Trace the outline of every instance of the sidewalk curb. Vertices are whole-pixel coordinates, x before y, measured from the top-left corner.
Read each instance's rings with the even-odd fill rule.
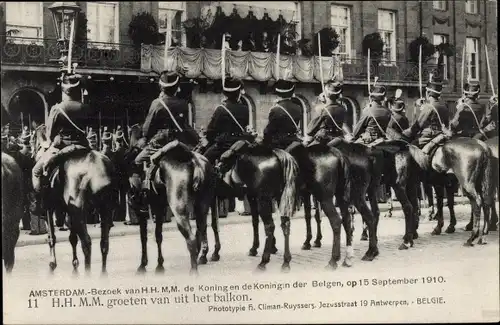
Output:
[[[219,219],[219,226],[221,227],[226,225],[241,224],[250,224],[252,221],[250,216],[239,216],[236,212],[232,212],[227,218]],[[46,235],[33,236],[25,235],[21,235],[29,237],[26,239],[19,239],[15,247],[21,247],[46,244],[48,239]],[[120,229],[114,231],[112,227],[109,236],[112,237],[121,237],[131,235],[139,235],[139,226],[126,226],[131,228]],[[64,232],[56,232],[57,239],[57,243],[68,242],[69,240],[69,231]],[[175,223],[173,220],[172,222],[163,227],[163,232],[178,231]],[[464,201],[459,200],[455,202],[455,206],[468,205],[468,203],[465,199]],[[100,232],[90,233],[91,239],[96,239],[100,238]],[[401,211],[402,209],[398,202],[393,207],[393,212]],[[151,220],[148,224],[148,235],[154,233],[154,227],[151,227]],[[380,208],[380,212],[381,216],[390,209],[385,206]],[[293,219],[304,219],[304,215],[300,213]],[[210,221],[210,214],[207,219]],[[231,214],[235,214],[235,216],[231,216]],[[92,227],[90,224],[89,229]]]

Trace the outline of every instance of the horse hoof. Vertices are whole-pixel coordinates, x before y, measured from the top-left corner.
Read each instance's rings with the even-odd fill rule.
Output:
[[[419,236],[417,232],[415,231],[414,235],[413,233],[413,238],[414,240],[419,238]]]
[[[305,243],[303,244],[301,249],[304,250],[311,250],[311,246],[310,243]]]
[[[264,264],[259,264],[257,268],[258,271],[265,271],[266,269],[266,265]]]
[[[200,265],[204,265],[208,263],[207,257],[205,256],[200,256],[198,260],[198,264]]]
[[[321,241],[315,241],[314,244],[315,249],[316,248],[320,248],[321,246]]]
[[[471,225],[470,223],[466,225],[464,229],[464,231],[471,231],[473,230],[472,223]]]
[[[334,261],[331,261],[326,265],[325,269],[330,270],[336,270],[338,266],[337,264],[338,263]]]
[[[466,247],[472,247],[475,245],[471,242],[468,241],[464,243],[463,246]]]
[[[210,261],[215,262],[219,261],[220,260],[220,256],[221,255],[217,254],[214,253],[211,257]]]
[[[158,274],[163,274],[165,271],[164,267],[162,266],[164,265],[158,265],[155,270],[155,273]]]
[[[431,233],[431,235],[440,235],[441,233],[441,229],[439,228],[434,228],[434,229]]]
[[[352,257],[350,258],[346,257],[344,260],[343,264],[341,265],[344,267],[352,267],[353,263],[353,261]]]
[[[362,257],[362,261],[372,261],[374,260],[374,256],[370,253],[372,252],[366,252],[364,256]]]
[[[365,234],[362,235],[360,240],[363,241],[367,241],[368,240],[368,236]]]
[[[248,255],[253,257],[257,256],[258,253],[256,248],[251,248],[249,251]]]
[[[146,267],[144,266],[139,266],[137,270],[137,274],[142,274],[146,273]]]
[[[486,239],[482,238],[481,237],[478,241],[478,245],[485,245],[487,244]]]
[[[72,272],[73,277],[75,277],[75,278],[79,276],[79,272],[78,269],[74,268]]]
[[[101,277],[103,278],[107,278],[108,276],[108,274],[106,270],[102,270],[101,273]]]
[[[278,250],[276,247],[272,247],[274,248],[271,248],[270,253],[273,254],[277,254]]]
[[[289,273],[290,271],[290,266],[287,262],[286,264],[284,263],[281,268],[282,272],[285,273]]]
[[[407,244],[403,243],[399,246],[399,248],[397,249],[402,250],[408,250],[409,248]]]
[[[189,272],[191,276],[198,276],[198,274],[199,274],[197,269],[190,269],[190,272]]]
[[[446,233],[451,234],[455,232],[455,227],[450,225],[450,227],[449,225],[445,231]]]
[[[50,262],[49,265],[51,271],[54,271],[56,269],[57,265],[55,262]]]

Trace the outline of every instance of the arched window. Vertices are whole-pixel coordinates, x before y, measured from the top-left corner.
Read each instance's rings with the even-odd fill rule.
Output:
[[[344,96],[340,99],[342,104],[346,109],[346,117],[344,123],[348,125],[351,129],[352,130],[356,124],[360,117],[360,107],[356,100],[349,97]]]
[[[20,131],[22,125],[31,127],[34,121],[37,125],[45,123],[49,108],[44,93],[37,89],[29,87],[26,88],[21,88],[14,92],[8,103],[7,109],[9,113],[13,125],[12,129]]]

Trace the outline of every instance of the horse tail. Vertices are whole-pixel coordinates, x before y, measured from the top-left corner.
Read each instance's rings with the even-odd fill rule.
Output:
[[[351,166],[349,161],[345,155],[339,150],[335,148],[331,148],[331,149],[336,155],[339,158],[341,170],[339,171],[340,177],[344,181],[342,182],[343,198],[344,202],[349,203],[350,201],[351,188],[352,184],[351,177]]]
[[[292,217],[295,211],[296,205],[298,201],[298,194],[297,183],[299,171],[298,165],[294,158],[287,152],[283,150],[279,149],[273,149],[273,152],[278,159],[280,163],[282,171],[284,182],[284,187],[281,195],[279,207],[283,216]]]
[[[199,154],[195,153],[193,153],[192,161],[193,165],[193,190],[196,192],[200,189],[205,180],[205,166],[207,165],[208,161],[205,157]]]
[[[416,146],[411,144],[408,145],[410,155],[417,164],[418,166],[424,170],[429,170],[430,168],[430,163],[428,158],[422,150]]]
[[[483,202],[488,206],[494,205],[494,199],[496,190],[496,186],[495,181],[497,181],[498,175],[495,175],[495,171],[497,170],[494,165],[494,159],[491,149],[485,146],[486,151],[482,155],[482,160],[481,165],[484,165],[485,167],[483,171],[481,186],[483,197]]]

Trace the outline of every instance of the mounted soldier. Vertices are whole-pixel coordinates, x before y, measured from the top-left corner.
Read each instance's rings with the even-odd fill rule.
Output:
[[[222,103],[217,106],[207,127],[206,134],[207,145],[208,149],[203,153],[213,165],[220,158],[221,154],[230,148],[236,142],[240,140],[250,140],[251,136],[247,131],[249,124],[249,107],[241,101],[241,96],[244,92],[242,81],[233,78],[230,76],[226,76],[223,88],[223,93],[225,97]]]
[[[105,127],[103,132],[102,135],[102,146],[101,153],[105,154],[105,155],[113,161],[112,155],[113,157],[112,142],[112,136],[111,132],[107,131],[107,128]]]
[[[143,137],[139,142],[139,146],[142,150],[135,160],[135,164],[142,166],[143,162],[149,162],[150,157],[160,149],[173,140],[178,140],[182,143],[191,147],[196,146],[199,141],[198,133],[189,124],[189,107],[187,101],[176,96],[180,90],[179,86],[180,76],[178,72],[169,72],[165,71],[161,73],[159,84],[162,92],[159,97],[153,100],[143,126]],[[152,165],[146,176],[145,184],[148,184],[150,175],[155,166]]]
[[[485,140],[485,138],[490,138],[498,136],[498,97],[495,95],[490,98],[488,107],[485,114],[482,119],[480,124],[482,137],[479,139]]]
[[[344,122],[346,110],[340,100],[343,85],[341,82],[330,80],[325,84],[325,93],[320,94],[320,100],[322,103],[318,107],[320,111],[318,115],[308,124],[306,140],[304,142],[305,145],[310,144],[315,138],[318,142],[326,144],[336,138],[343,138],[344,134],[349,135],[350,131],[344,128]]]
[[[385,136],[385,132],[391,118],[391,111],[385,107],[383,103],[386,93],[386,87],[378,85],[373,85],[370,92],[370,102],[364,109],[358,122],[355,127],[353,134],[353,140],[357,143],[362,143],[371,147],[383,141]]]
[[[403,131],[404,135],[409,138],[412,139],[418,136],[415,144],[421,149],[424,154],[428,157],[437,146],[445,141],[446,137],[449,133],[447,129],[449,122],[449,113],[447,107],[440,98],[443,86],[441,79],[434,79],[431,74],[426,89],[426,99],[419,99],[416,105],[420,107],[420,113],[418,117],[409,128]]]
[[[30,148],[30,141],[31,135],[27,126],[25,126],[22,132],[19,137],[18,142],[20,149],[14,153],[14,158],[22,170],[25,193],[24,192],[23,201],[24,213],[22,218],[23,230],[31,230],[30,221],[31,218],[30,213],[30,200],[29,195],[31,191],[31,173],[33,166],[33,159],[31,158],[32,154]]]
[[[284,77],[283,79],[279,79],[274,85],[274,89],[279,98],[269,111],[268,119],[268,123],[263,132],[263,143],[264,145],[285,150],[294,142],[301,142],[300,135],[301,131],[300,126],[303,114],[303,109],[299,100],[294,97],[295,84]]]
[[[450,122],[450,129],[453,135],[457,136],[479,138],[485,136],[481,133],[480,126],[480,122],[485,114],[485,109],[484,105],[478,102],[478,98],[480,91],[480,84],[470,81],[464,85],[463,97],[458,101],[457,110],[453,118]]]
[[[56,156],[65,148],[63,154],[68,154],[79,146],[89,148],[89,142],[85,136],[85,129],[91,110],[89,106],[81,102],[82,94],[82,75],[71,72],[63,76],[61,84],[62,94],[62,101],[52,107],[48,118],[47,127],[47,136],[48,138],[47,149],[40,157],[33,168],[32,175],[33,187],[36,193],[36,200],[40,200],[40,193],[42,186],[42,173],[46,164]]]
[[[97,133],[90,127],[88,130],[86,138],[87,138],[89,145],[92,150],[97,150],[98,146],[98,142]]]
[[[387,102],[390,110],[392,114],[386,131],[388,137],[392,139],[401,139],[404,130],[408,128],[410,123],[405,113],[405,104],[401,97],[402,92],[399,88],[393,98],[389,98]]]

